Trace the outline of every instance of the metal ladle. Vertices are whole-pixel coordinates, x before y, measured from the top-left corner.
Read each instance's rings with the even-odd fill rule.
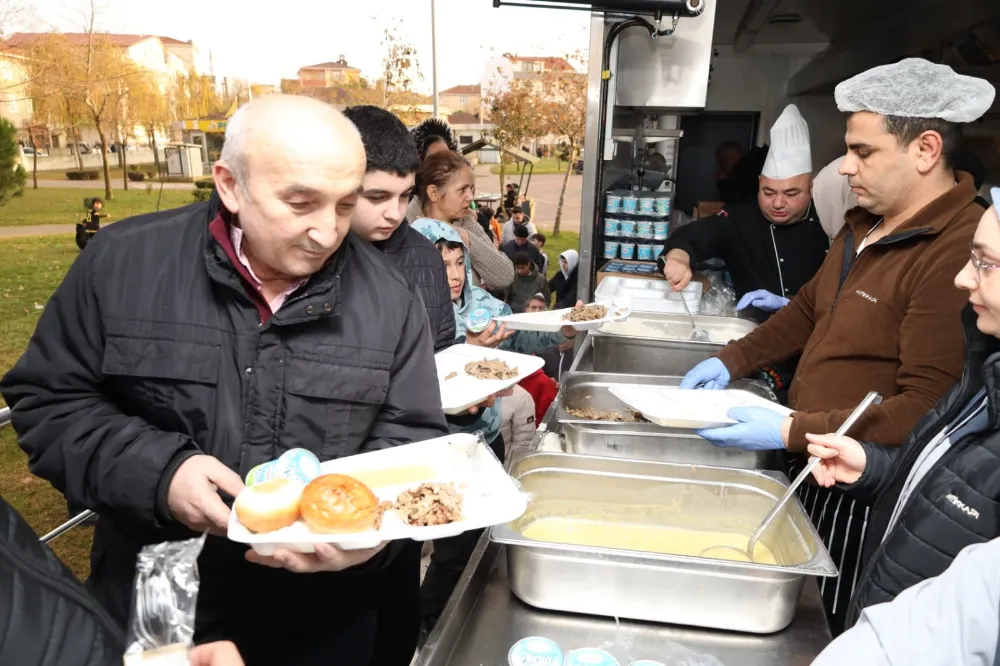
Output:
[[[766,530],[793,496],[798,488],[805,480],[821,460],[815,456],[810,456],[808,463],[789,486],[783,495],[777,502],[750,537],[746,550],[742,551],[736,547],[723,545],[706,548],[699,555],[703,557],[710,552],[725,549],[739,554],[743,558],[750,562],[754,561],[753,553],[758,541]],[[881,404],[882,396],[878,393],[873,391],[868,394],[836,431],[835,436],[840,437],[844,436],[865,411],[873,404]]]
[[[690,339],[694,341],[703,342],[710,342],[711,338],[708,332],[702,329],[699,329],[686,301],[683,296],[683,292],[678,292],[685,311],[690,319],[693,331]]]

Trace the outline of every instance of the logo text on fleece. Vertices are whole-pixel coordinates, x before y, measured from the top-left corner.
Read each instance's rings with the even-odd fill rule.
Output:
[[[978,510],[970,507],[953,494],[948,494],[945,498],[946,500],[966,514],[978,520],[980,515]]]
[[[875,297],[862,290],[856,290],[856,294],[860,296],[873,303],[877,303],[878,299]]]

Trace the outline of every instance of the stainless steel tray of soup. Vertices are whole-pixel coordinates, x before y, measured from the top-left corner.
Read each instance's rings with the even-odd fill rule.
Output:
[[[699,328],[708,332],[712,339],[707,342],[690,341],[691,325],[686,315],[635,313],[625,322],[605,326],[587,335],[593,350],[593,371],[635,374],[649,374],[673,376],[682,376],[699,362],[715,355],[731,340],[742,338],[757,327],[754,322],[737,318],[700,315],[693,316]]]
[[[761,539],[753,561],[740,553],[752,532],[787,487],[789,481],[781,473],[553,453],[515,454],[508,470],[534,498],[527,512],[515,522],[491,528],[491,539],[508,545],[508,574],[513,592],[523,601],[537,608],[763,634],[779,631],[791,623],[806,576],[837,576],[837,569],[798,501],[793,501]],[[730,544],[735,550],[705,549]]]
[[[773,451],[746,451],[736,448],[716,447],[690,430],[663,427],[652,423],[632,420],[616,421],[611,419],[618,418],[631,419],[634,415],[625,404],[610,392],[611,387],[625,385],[678,386],[682,378],[677,376],[625,375],[607,373],[569,372],[563,376],[561,389],[556,406],[556,419],[561,425],[565,452],[571,453],[692,464],[701,464],[750,469],[773,469],[778,459]],[[735,381],[730,387],[746,390],[769,400],[775,401],[775,395],[763,384],[747,381]]]

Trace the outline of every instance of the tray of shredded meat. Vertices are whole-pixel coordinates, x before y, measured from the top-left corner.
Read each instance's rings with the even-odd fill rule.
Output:
[[[510,388],[524,378],[529,376],[544,366],[544,360],[538,357],[471,345],[460,344],[451,347],[435,355],[444,414],[454,415],[466,413],[468,409],[483,402],[490,396]]]
[[[367,485],[385,508],[380,522],[376,527],[356,532],[329,534],[314,533],[301,521],[273,532],[253,533],[240,524],[234,511],[229,524],[228,536],[232,540],[248,544],[263,555],[272,555],[278,548],[306,553],[313,552],[315,543],[332,543],[346,550],[371,548],[385,541],[408,539],[423,541],[450,537],[467,531],[509,522],[521,516],[527,508],[528,497],[507,474],[489,447],[474,435],[458,434],[329,461],[321,462],[321,474],[336,474],[349,476]]]
[[[567,326],[579,331],[595,330],[608,323],[626,321],[631,314],[631,308],[626,299],[610,304],[594,304],[580,305],[570,308],[532,313],[524,313],[498,317],[496,321],[504,323],[507,329],[543,332],[557,332]]]

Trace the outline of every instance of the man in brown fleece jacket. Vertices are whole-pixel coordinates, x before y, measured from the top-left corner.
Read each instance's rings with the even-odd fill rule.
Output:
[[[890,116],[858,110],[848,117],[846,139],[848,153],[840,171],[847,176],[861,206],[850,211],[821,268],[789,304],[753,333],[724,347],[718,358],[694,368],[685,379],[684,386],[698,386],[714,381],[719,387],[756,369],[802,353],[788,402],[795,412],[780,423],[780,446],[794,452],[805,451],[805,433],[833,432],[869,390],[877,390],[886,398],[880,406],[872,407],[853,428],[854,436],[886,445],[899,445],[918,420],[959,377],[963,356],[963,341],[959,313],[966,300],[949,279],[968,259],[970,241],[982,212],[970,174],[953,171],[951,159],[960,142],[959,124],[938,118]],[[757,448],[740,425],[704,432],[718,443]],[[899,90],[910,97],[923,95],[923,90]],[[912,87],[924,85],[920,78],[910,78]],[[843,108],[848,104],[838,94],[838,104]]]
[[[788,404],[795,410],[788,418],[766,408],[736,408],[728,413],[738,424],[699,432],[716,445],[804,452],[807,442],[804,434],[834,432],[869,391],[876,390],[885,397],[881,405],[870,407],[853,428],[851,436],[891,447],[902,443],[918,421],[960,377],[965,346],[959,314],[966,300],[951,279],[969,259],[970,243],[983,209],[977,202],[971,175],[952,170],[961,137],[959,124],[979,118],[993,103],[993,87],[984,81],[958,75],[949,68],[913,58],[875,69],[840,84],[835,92],[839,109],[849,113],[846,134],[847,154],[840,169],[857,195],[859,207],[850,211],[820,270],[789,303],[751,334],[726,346],[718,357],[701,363],[686,375],[681,387],[724,388],[730,380],[801,353]],[[839,491],[810,487],[799,494],[840,569],[840,580],[823,586],[823,595],[834,635],[840,632],[839,618],[850,599],[853,571],[867,521]]]

